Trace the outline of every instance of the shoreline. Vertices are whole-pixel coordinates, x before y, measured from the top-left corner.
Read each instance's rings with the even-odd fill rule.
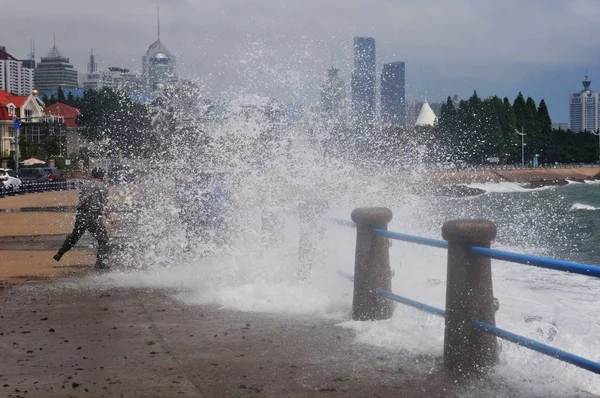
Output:
[[[534,189],[549,186],[563,186],[571,182],[580,183],[587,181],[600,180],[600,166],[585,166],[587,167],[557,168],[515,169],[493,169],[432,172],[427,180],[429,184],[424,189],[422,193],[440,196],[461,197],[475,196],[486,193],[484,189],[470,187],[466,185],[476,183],[499,183],[506,182],[518,184],[527,189]]]

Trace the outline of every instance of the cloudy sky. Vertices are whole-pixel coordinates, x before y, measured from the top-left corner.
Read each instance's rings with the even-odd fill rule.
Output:
[[[25,2],[12,2],[9,14],[5,9],[0,30],[0,41],[14,57],[24,58],[29,51],[29,38],[35,39],[37,59],[49,51],[55,34],[58,49],[72,61],[79,71],[85,71],[90,48],[94,48],[100,68],[106,70],[108,66],[122,66],[140,70],[141,57],[156,38],[156,6],[160,7],[162,41],[176,56],[181,77],[199,79],[208,96],[230,96],[237,92],[273,95],[283,100],[310,104],[316,102],[319,83],[333,61],[348,82],[351,69],[353,36],[371,36],[376,39],[378,70],[384,62],[406,61],[407,99],[438,101],[454,94],[466,99],[475,89],[481,96],[500,95],[513,99],[519,91],[548,103],[553,121],[568,122],[568,93],[580,90],[582,77],[588,69],[593,88],[600,90],[600,35],[597,27],[600,20],[600,0],[301,0],[111,0],[93,1],[55,0],[51,1],[32,0]]]

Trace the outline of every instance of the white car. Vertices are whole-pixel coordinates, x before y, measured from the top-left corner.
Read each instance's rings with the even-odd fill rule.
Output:
[[[21,185],[21,181],[16,174],[12,169],[8,169],[0,168],[0,180],[4,184],[4,188],[8,190],[10,186],[15,190],[19,189]]]

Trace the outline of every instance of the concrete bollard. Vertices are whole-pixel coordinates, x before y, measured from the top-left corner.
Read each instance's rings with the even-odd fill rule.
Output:
[[[324,233],[324,227],[322,218],[322,214],[326,207],[326,203],[319,201],[312,201],[310,202],[301,202],[298,204],[300,223],[300,235],[298,251],[299,268],[298,269],[298,279],[303,280],[307,279],[314,264],[318,262],[317,256],[318,246],[323,239]]]
[[[446,222],[442,229],[442,237],[448,241],[446,304],[444,350],[444,365],[455,374],[467,376],[484,370],[498,361],[498,349],[496,337],[478,330],[472,326],[472,320],[479,320],[495,326],[495,309],[491,270],[491,259],[471,254],[470,246],[490,247],[490,242],[496,237],[496,227],[493,222],[481,219],[473,220],[454,220]]]
[[[390,209],[382,207],[374,207],[370,208],[356,208],[351,215],[351,219],[357,224],[357,232],[355,260],[353,306],[353,320],[383,320],[393,317],[394,303],[390,300],[374,293],[377,287],[391,292],[391,272],[389,258],[389,243],[387,238],[379,236],[373,233],[372,228],[387,230],[387,224],[391,221],[393,216]]]

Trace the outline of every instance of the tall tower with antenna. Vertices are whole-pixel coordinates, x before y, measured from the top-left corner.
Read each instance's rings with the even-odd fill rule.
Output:
[[[176,58],[161,41],[160,22],[160,16],[159,9],[157,6],[157,40],[149,46],[145,54],[142,58],[142,77],[146,87],[146,91],[151,92],[162,89],[166,86],[177,81],[176,64]]]
[[[87,65],[87,70],[89,74],[97,72],[97,64],[95,60],[95,56],[93,52],[93,47],[90,52],[90,54],[89,61]]]

